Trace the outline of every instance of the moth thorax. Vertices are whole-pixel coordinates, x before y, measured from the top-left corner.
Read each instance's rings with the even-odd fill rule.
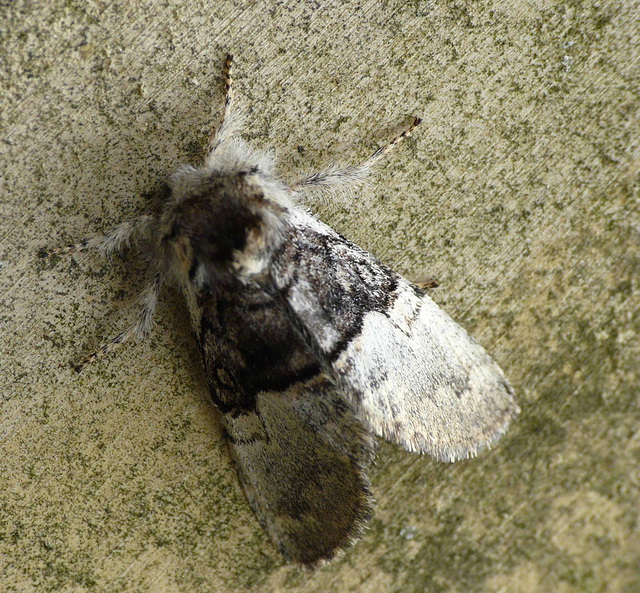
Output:
[[[171,206],[169,229],[162,242],[171,248],[171,257],[180,273],[188,274],[191,279],[199,270],[205,269],[208,274],[216,274],[224,271],[229,265],[236,254],[244,250],[249,236],[258,232],[261,225],[260,204],[263,198],[261,192],[247,181],[246,176],[239,174],[232,175],[212,175],[193,188],[176,203]]]

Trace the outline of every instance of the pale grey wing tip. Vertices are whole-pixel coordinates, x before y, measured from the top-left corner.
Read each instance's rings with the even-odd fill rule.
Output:
[[[507,388],[503,393],[505,397],[499,410],[492,414],[491,422],[485,419],[484,425],[472,435],[467,426],[472,424],[468,419],[461,421],[459,425],[449,431],[449,437],[456,436],[450,440],[434,438],[433,433],[423,428],[420,432],[414,431],[409,433],[392,421],[384,421],[378,416],[372,415],[361,409],[363,419],[377,435],[401,445],[410,452],[426,454],[440,461],[453,462],[474,457],[484,450],[489,449],[506,433],[511,423],[521,411],[514,398],[513,391],[508,383],[503,381]]]
[[[417,452],[425,453],[439,460],[452,463],[457,461],[475,457],[480,453],[485,450],[491,449],[493,445],[497,443],[507,431],[511,423],[521,411],[515,400],[512,399],[493,429],[488,429],[485,433],[482,438],[472,441],[467,444],[461,444],[456,446],[442,447],[436,447],[430,446],[424,447],[420,447]]]
[[[496,372],[499,388],[485,401],[487,414],[484,424],[473,436],[469,435],[468,442],[460,438],[458,443],[452,443],[447,446],[429,446],[421,448],[421,452],[428,454],[441,461],[453,462],[474,457],[484,450],[489,449],[506,433],[511,423],[521,411],[515,399],[514,390],[505,377],[502,371],[493,360],[489,359]]]

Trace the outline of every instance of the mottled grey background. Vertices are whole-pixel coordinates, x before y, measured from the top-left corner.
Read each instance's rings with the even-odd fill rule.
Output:
[[[1,3],[0,120],[0,590],[5,591],[258,591],[629,592],[640,591],[640,409],[638,397],[640,273],[640,4],[636,1],[305,1],[280,2],[15,0]],[[148,343],[132,344],[76,377],[68,367],[127,324],[142,280],[132,259],[105,264],[87,256],[49,261],[36,258],[38,248],[74,241],[143,211],[158,184],[181,162],[198,162],[222,98],[221,61],[227,49],[235,55],[238,104],[249,112],[247,137],[260,147],[275,146],[285,179],[335,160],[345,163],[364,159],[413,114],[425,120],[410,140],[391,155],[368,190],[353,201],[313,207],[321,218],[412,279],[437,278],[433,298],[485,345],[510,377],[524,411],[498,446],[473,460],[446,465],[382,444],[372,477],[378,508],[363,541],[314,575],[283,564],[248,507],[229,461],[179,294],[169,291],[158,310],[156,331]]]

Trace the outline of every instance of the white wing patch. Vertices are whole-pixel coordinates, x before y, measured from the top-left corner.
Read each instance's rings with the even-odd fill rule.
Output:
[[[428,453],[441,460],[453,461],[473,455],[499,438],[518,411],[511,388],[499,367],[480,346],[427,296],[362,250],[304,212],[298,211],[291,218],[291,231],[281,255],[272,262],[272,280],[282,292],[294,321],[351,400],[359,416],[372,431],[413,451]]]
[[[371,312],[365,314],[361,334],[352,341],[333,364],[334,371],[355,392],[359,413],[368,426],[377,434],[401,444],[411,451],[426,452],[439,459],[452,461],[476,454],[479,449],[489,445],[503,433],[518,410],[514,402],[512,391],[501,370],[479,344],[426,296],[419,299],[409,285],[401,283],[397,290],[397,299],[387,313]]]

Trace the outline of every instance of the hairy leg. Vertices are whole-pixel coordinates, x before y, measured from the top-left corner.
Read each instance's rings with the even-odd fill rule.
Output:
[[[157,302],[158,296],[164,280],[164,276],[160,272],[156,272],[154,276],[144,289],[139,298],[137,319],[130,327],[113,338],[102,346],[83,361],[74,367],[77,373],[81,372],[87,364],[95,361],[112,352],[132,337],[140,339],[146,338],[151,331],[153,315]]]
[[[153,215],[144,215],[129,221],[121,224],[105,234],[89,238],[74,244],[49,250],[41,250],[40,255],[42,257],[53,255],[67,255],[77,253],[84,251],[92,251],[104,257],[109,257],[115,253],[119,253],[130,246],[132,240],[137,235],[143,235],[150,227],[154,221]]]
[[[334,165],[330,166],[324,170],[310,175],[293,184],[290,188],[292,192],[301,192],[307,189],[316,188],[327,191],[337,191],[346,190],[363,183],[371,172],[372,168],[390,152],[420,124],[421,120],[416,116],[408,128],[374,153],[360,165],[349,166],[344,168],[339,168]]]
[[[237,124],[237,120],[233,115],[233,110],[232,112],[234,94],[233,87],[233,79],[231,74],[231,70],[233,58],[231,54],[226,54],[223,71],[225,90],[225,98],[219,122],[209,141],[207,149],[207,154],[213,153],[220,145],[231,137],[236,130]]]

